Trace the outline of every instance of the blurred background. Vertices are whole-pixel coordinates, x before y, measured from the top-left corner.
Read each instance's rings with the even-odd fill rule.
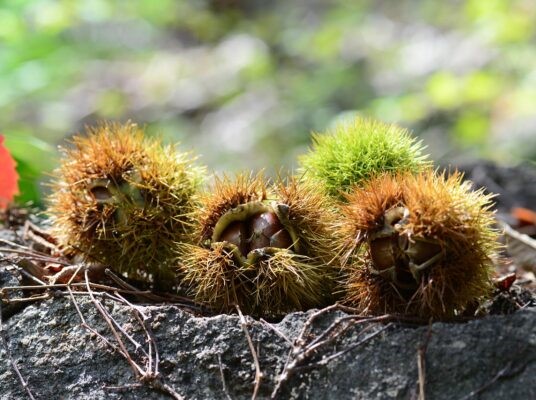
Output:
[[[296,156],[306,151],[310,143],[310,132],[328,130],[336,121],[359,114],[405,125],[422,138],[435,160],[454,163],[464,159],[485,158],[509,164],[536,160],[536,2],[532,0],[488,0],[446,1],[426,0],[368,1],[304,0],[292,1],[230,0],[178,1],[170,0],[3,0],[0,4],[0,130],[18,162],[21,179],[21,201],[41,201],[39,181],[46,180],[57,159],[57,146],[67,137],[100,120],[132,120],[146,126],[148,132],[201,154],[200,161],[216,172],[265,168],[270,172],[295,168]]]

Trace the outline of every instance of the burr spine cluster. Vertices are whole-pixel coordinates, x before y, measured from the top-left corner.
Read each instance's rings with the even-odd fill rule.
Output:
[[[196,164],[194,156],[146,137],[136,124],[104,124],[75,137],[70,148],[63,149],[63,158],[53,181],[48,211],[52,219],[54,235],[67,254],[79,254],[90,260],[107,264],[116,271],[132,279],[150,282],[156,289],[183,291],[205,306],[220,312],[231,312],[237,307],[252,315],[278,318],[288,312],[327,305],[342,297],[345,302],[368,314],[392,312],[441,319],[461,314],[490,293],[494,259],[499,250],[490,195],[472,189],[459,173],[447,175],[434,171],[421,143],[399,127],[357,117],[353,123],[339,125],[332,132],[314,135],[312,150],[300,158],[299,176],[272,181],[259,174],[239,174],[234,177],[216,178],[212,187],[201,187],[207,172]]]

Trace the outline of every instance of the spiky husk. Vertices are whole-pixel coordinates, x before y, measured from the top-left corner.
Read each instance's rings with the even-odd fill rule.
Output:
[[[337,230],[333,222],[338,218],[338,213],[334,210],[332,200],[323,194],[313,183],[293,177],[289,177],[286,182],[280,181],[274,185],[274,190],[277,201],[288,206],[288,219],[295,231],[299,232],[299,236],[307,255],[316,258],[321,262],[327,265],[336,265],[336,254],[334,250],[340,241]]]
[[[340,225],[341,234],[347,238],[347,302],[370,314],[393,313],[405,313],[427,318],[447,318],[460,314],[469,306],[489,295],[491,290],[492,260],[498,253],[498,234],[494,227],[491,197],[480,191],[471,191],[471,182],[462,182],[462,175],[457,173],[447,176],[429,171],[416,175],[406,174],[394,176],[386,174],[370,181],[347,196],[348,204],[342,209],[346,222]],[[370,239],[382,228],[386,211],[402,206],[410,212],[403,224],[397,226],[398,233],[415,239],[420,238],[430,239],[441,247],[443,256],[424,271],[412,289],[402,288],[384,277],[370,272],[375,268],[371,255]]]
[[[288,312],[322,306],[330,302],[336,274],[336,269],[328,264],[334,259],[333,244],[332,216],[328,208],[324,209],[327,199],[310,185],[302,185],[292,179],[286,184],[270,185],[262,175],[240,175],[234,180],[226,178],[217,181],[214,187],[203,197],[202,206],[198,212],[198,245],[180,245],[180,257],[184,274],[184,282],[188,284],[190,292],[195,299],[219,312],[233,312],[237,304],[245,313],[271,318],[278,317]],[[256,202],[284,204],[288,212],[286,220],[281,223],[296,232],[300,255],[288,249],[258,249],[258,256],[254,262],[244,263],[236,247],[229,243],[210,240],[215,226],[226,212],[239,206],[250,202]]]
[[[326,286],[330,284],[329,274],[326,273],[326,266],[319,263],[312,263],[309,258],[282,250],[251,265],[243,265],[236,258],[231,249],[222,242],[216,242],[209,248],[193,245],[183,244],[181,257],[185,271],[184,283],[190,283],[190,292],[196,300],[218,312],[233,312],[237,304],[244,313],[271,318],[283,315],[287,312],[306,309],[323,305],[322,296],[326,296]]]
[[[194,165],[194,157],[187,153],[178,153],[173,146],[162,146],[158,140],[145,138],[141,129],[134,123],[120,124],[111,123],[88,129],[87,136],[78,135],[73,138],[72,147],[62,149],[63,157],[59,168],[56,172],[49,201],[48,213],[52,218],[54,235],[66,250],[81,253],[90,260],[109,264],[112,269],[131,278],[147,281],[166,288],[175,280],[173,243],[191,240],[192,214],[195,204],[195,193],[202,179],[204,169]],[[99,188],[104,192],[104,198],[99,200],[99,193],[92,193],[95,185],[103,185]]]
[[[353,122],[340,124],[331,132],[324,134],[313,134],[313,146],[309,153],[300,157],[300,169],[306,179],[310,179],[325,190],[328,194],[341,200],[345,199],[343,194],[348,192],[354,185],[361,185],[369,179],[384,172],[395,174],[403,172],[417,173],[430,167],[431,163],[423,152],[424,148],[421,142],[416,140],[408,131],[395,125],[387,124],[369,119],[356,118]]]
[[[234,179],[224,176],[222,178],[216,177],[214,185],[208,190],[203,192],[200,196],[200,207],[197,208],[195,218],[195,231],[199,242],[205,241],[211,238],[214,228],[219,220],[227,211],[240,205],[252,202],[262,202],[267,200],[269,196],[274,196],[270,192],[269,183],[260,172],[256,175],[250,174],[239,174]]]

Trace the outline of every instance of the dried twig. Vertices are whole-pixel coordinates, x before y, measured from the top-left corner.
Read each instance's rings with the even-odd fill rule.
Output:
[[[420,319],[397,315],[386,315],[374,317],[359,315],[348,315],[339,317],[317,336],[312,338],[310,333],[313,323],[320,317],[332,311],[339,310],[347,312],[354,312],[356,310],[336,304],[315,312],[305,321],[305,322],[299,334],[292,344],[286,361],[271,395],[271,398],[276,398],[284,383],[288,381],[295,373],[326,365],[333,360],[345,354],[375,337],[387,329],[391,326],[390,322],[404,322],[414,324],[424,322]],[[328,356],[323,356],[319,359],[320,351],[338,340],[342,334],[352,327],[365,323],[369,324],[376,323],[388,323],[386,325],[346,348]],[[358,335],[362,335],[373,328],[375,325],[369,325],[360,331]]]
[[[68,288],[68,292],[71,298],[71,300],[76,310],[78,315],[81,320],[81,326],[89,331],[101,339],[104,343],[110,347],[115,351],[125,356],[119,347],[112,343],[106,338],[88,324],[87,323],[78,305],[78,303],[75,299],[74,294],[69,286]]]
[[[517,231],[502,221],[501,223],[506,240],[508,250],[516,264],[528,270],[536,271],[536,240],[527,235]]]
[[[23,238],[25,242],[30,242],[30,245],[34,251],[36,246],[49,253],[58,253],[58,248],[57,243],[52,234],[48,230],[44,229],[33,223],[28,219],[24,224],[23,234]]]
[[[25,251],[30,251],[30,250],[27,246],[21,245],[17,243],[5,239],[1,239],[0,237],[0,244],[3,244],[12,247],[18,248]],[[4,249],[0,249],[0,251],[4,251]]]
[[[330,311],[339,309],[340,305],[339,304],[335,304],[322,309],[321,309],[313,313],[305,322],[300,333],[295,341],[295,345],[302,345],[307,332],[310,328],[314,321],[318,318],[330,312]]]
[[[146,323],[150,319],[142,312],[141,308],[130,303],[117,292],[113,295],[106,293],[95,293],[92,289],[92,285],[89,281],[86,269],[85,274],[85,282],[87,293],[90,297],[95,307],[108,326],[114,337],[116,343],[113,343],[88,325],[74,297],[75,292],[72,291],[70,285],[67,286],[67,290],[82,322],[83,327],[99,337],[108,346],[123,356],[128,362],[138,380],[145,385],[178,400],[185,399],[171,387],[163,382],[159,376],[158,368],[159,358],[155,340],[149,327]],[[97,298],[97,294],[120,302],[133,310],[136,318],[140,323],[144,331],[147,338],[148,350],[143,349],[141,345],[129,335],[111,315]],[[147,360],[145,369],[143,368],[133,359],[121,337],[121,335],[125,336],[138,350],[140,347]],[[137,384],[129,387],[138,387]]]
[[[261,318],[260,317],[260,322],[271,329],[280,337],[284,340],[290,345],[292,346],[293,342],[282,332],[272,324]]]
[[[69,263],[17,244],[4,241],[3,243],[16,248],[1,248],[0,252],[24,256],[21,261],[30,263],[17,266],[19,271],[38,284],[34,285],[0,288],[0,297],[7,303],[20,303],[53,298],[60,295],[68,295],[72,302],[81,321],[81,326],[97,336],[109,347],[125,358],[129,364],[140,384],[128,385],[132,387],[138,387],[142,384],[176,399],[184,399],[173,388],[163,382],[159,374],[159,358],[157,346],[149,324],[150,318],[143,312],[143,308],[132,304],[119,293],[132,295],[155,302],[173,302],[192,309],[196,309],[196,304],[192,301],[179,296],[159,296],[147,291],[142,291],[128,284],[114,274],[109,271],[108,276],[122,287],[115,287],[89,282],[88,265],[84,264],[73,265]],[[108,297],[123,304],[133,311],[134,317],[141,326],[146,338],[147,349],[130,335],[112,316],[98,298]],[[90,326],[85,319],[75,298],[79,295],[89,296],[98,313],[104,319],[114,338],[112,342]],[[67,283],[47,284],[40,279],[48,274],[45,268],[32,264],[30,260],[53,263],[67,267],[64,271]],[[45,291],[44,294],[24,298],[8,299],[7,292],[20,290],[39,291]],[[140,350],[146,363],[144,368],[132,358],[123,337],[134,346],[136,352]],[[12,364],[21,382],[32,399],[32,395],[14,363]],[[73,282],[83,268],[83,282]],[[94,289],[103,291],[96,293]],[[9,349],[5,340],[9,356]]]
[[[236,304],[236,308],[239,315],[241,328],[242,328],[244,332],[254,361],[255,369],[254,392],[253,390],[252,400],[257,399],[258,392],[263,375],[255,348],[247,327],[247,322],[241,311],[239,306]]]
[[[425,357],[428,346],[433,332],[432,329],[432,322],[430,319],[429,325],[426,336],[423,342],[419,347],[417,351],[418,378],[419,389],[419,393],[418,400],[425,400],[425,394],[426,372],[426,368]]]
[[[206,311],[202,306],[194,302],[192,299],[174,294],[169,293],[161,294],[156,294],[150,291],[142,291],[126,282],[112,271],[110,269],[106,269],[104,273],[124,290],[119,290],[123,293],[133,293],[142,300],[158,303],[170,302],[189,309],[189,310],[202,313]]]
[[[324,341],[318,342],[311,346],[306,345],[302,347],[300,346],[294,346],[289,353],[289,357],[286,362],[285,366],[280,374],[271,396],[271,398],[275,398],[283,385],[296,373],[326,365],[333,360],[350,351],[370,340],[389,327],[389,325],[385,326],[349,347],[349,348],[317,361],[311,361],[318,353],[321,347],[324,347],[338,339],[349,327],[365,322],[370,323],[383,321],[383,319],[371,320],[355,320],[352,324],[348,324],[343,330],[333,332],[331,336]],[[362,333],[366,332],[369,328],[365,328]]]
[[[163,382],[158,372],[158,368],[159,358],[155,341],[149,327],[145,322],[150,319],[141,312],[141,308],[133,305],[123,298],[116,292],[115,295],[119,297],[123,303],[130,307],[130,309],[139,314],[137,318],[147,336],[148,340],[149,350],[144,352],[148,357],[146,369],[141,368],[132,358],[128,352],[118,332],[114,329],[114,325],[119,326],[117,322],[112,317],[104,307],[97,301],[96,305],[98,310],[104,318],[117,341],[119,346],[126,356],[125,357],[133,369],[139,380],[148,386],[163,393],[168,395],[177,400],[181,400],[185,399],[170,386]],[[85,275],[88,292],[91,293],[88,276],[86,269]],[[152,361],[155,356],[156,362]]]
[[[118,345],[126,359],[130,365],[137,379],[142,378],[144,370],[131,358],[123,342],[112,321],[111,317],[107,311],[97,299],[93,295],[92,289],[89,284],[89,280],[86,269],[85,273],[86,283],[86,289],[95,307],[104,319],[106,323],[111,331]]]
[[[34,262],[26,258],[22,258],[17,260],[15,264],[18,270],[24,273],[24,277],[30,277],[31,282],[32,281],[40,284],[44,284],[45,270]]]
[[[514,376],[518,374],[524,370],[528,363],[535,360],[529,360],[521,364],[514,368],[514,360],[511,360],[502,368],[496,374],[491,380],[462,398],[459,400],[467,400],[479,395],[490,387],[495,383],[501,379]]]
[[[324,356],[318,361],[308,364],[304,365],[300,365],[293,367],[293,373],[300,372],[312,369],[327,365],[328,363],[341,356],[351,351],[374,338],[392,326],[391,324],[386,324],[379,329],[368,335],[363,338],[345,349],[335,353],[329,356]],[[372,325],[363,329],[360,333],[360,335],[372,328]]]
[[[22,259],[15,264],[11,263],[12,267],[22,274],[26,278],[40,285],[44,285],[46,284],[43,280],[39,279],[43,277],[39,272],[36,277],[36,270],[39,268],[28,259]]]
[[[142,347],[142,350],[148,359],[148,370],[152,375],[157,376],[159,375],[158,366],[159,368],[159,356],[156,341],[148,322],[152,319],[143,312],[142,307],[132,304],[118,293],[116,292],[114,296],[106,294],[111,298],[124,304],[134,311],[133,314],[137,321],[138,321],[144,332],[146,337],[146,341],[148,345],[148,349],[147,353]]]
[[[161,303],[166,302],[175,304],[191,311],[200,312],[204,311],[201,307],[190,301],[191,304],[186,304],[182,301],[182,297],[173,295],[165,296],[154,295],[149,291],[143,291],[125,283],[125,289],[123,289],[107,285],[89,282],[90,287],[95,290],[101,290],[105,292],[133,295],[140,299],[150,302]],[[70,288],[83,289],[88,285],[84,282],[48,284],[38,280],[39,284],[35,285],[7,286],[0,289],[0,296],[5,298],[7,292],[25,290],[33,291],[44,290],[55,290],[54,295],[48,294],[38,298],[34,297],[11,299],[5,299],[6,303],[26,302],[41,299],[45,300],[53,297],[56,295],[71,295],[67,290],[63,291],[57,290]],[[89,296],[89,292],[78,290],[71,292],[75,295],[80,295]],[[102,296],[105,294],[93,291],[93,295]],[[119,301],[116,297],[114,301]]]
[[[30,303],[42,300],[48,300],[54,297],[55,296],[51,293],[47,293],[43,295],[38,295],[22,298],[17,298],[6,301],[6,304],[27,303]]]
[[[223,368],[221,357],[221,356],[218,352],[217,356],[220,373],[222,383],[223,391],[225,395],[228,400],[232,400],[232,398],[229,393],[227,387],[224,373]]]
[[[0,335],[2,342],[4,348],[8,359],[20,382],[26,392],[28,396],[31,400],[35,400],[35,399],[26,381],[22,375],[15,362],[12,355],[8,340],[7,339],[5,331],[3,327],[3,321],[1,316],[2,308],[2,303],[0,300]]]
[[[74,296],[90,296],[89,292],[80,290],[74,291],[71,289],[80,289],[86,287],[86,283],[58,284],[44,284],[38,285],[6,286],[0,289],[0,297],[6,304],[29,303],[41,300],[47,300],[57,297],[68,296],[72,298]],[[91,288],[105,291],[103,292],[92,292],[92,295],[99,297],[106,297],[107,292],[119,292],[125,294],[130,294],[137,295],[141,292],[137,290],[124,290],[109,286],[89,282]],[[16,298],[9,298],[8,292],[17,292],[21,290],[36,291],[43,290],[47,291],[44,294],[40,295],[35,294],[28,297]],[[57,289],[66,289],[62,291]],[[115,298],[114,300],[119,300]]]
[[[32,250],[20,250],[5,248],[0,248],[0,253],[8,253],[20,255],[25,257],[28,259],[34,260],[54,263],[56,264],[69,266],[72,264],[69,262],[60,260],[59,258],[49,256],[42,253],[36,252]]]

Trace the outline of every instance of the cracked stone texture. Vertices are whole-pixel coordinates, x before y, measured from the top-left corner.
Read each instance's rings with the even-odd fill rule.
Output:
[[[83,328],[72,302],[67,298],[56,298],[31,305],[4,322],[4,329],[15,361],[37,399],[165,399],[170,397],[145,386],[132,386],[136,381],[128,364],[119,354],[109,350],[97,336]],[[536,308],[527,308],[510,315],[491,316],[461,324],[434,323],[426,354],[426,396],[431,399],[460,399],[481,388],[478,399],[536,399]],[[230,399],[251,399],[255,371],[251,354],[237,315],[196,317],[172,305],[143,307],[144,313],[150,317],[150,324],[159,349],[161,373],[166,383],[187,399],[226,399],[221,376],[219,359]],[[368,342],[323,366],[293,376],[283,385],[278,399],[413,399],[418,395],[417,351],[427,337],[428,327],[393,325]],[[249,331],[257,349],[264,378],[260,387],[259,398],[268,398],[287,357],[290,345],[266,324],[249,318]],[[0,399],[23,399],[26,395],[7,359],[5,349],[0,347]],[[132,337],[146,347],[141,327],[127,307],[111,300],[105,300],[106,307]],[[81,310],[89,325],[111,340],[108,329],[90,301],[84,296],[76,296]],[[297,336],[311,312],[290,314],[274,326],[291,339]],[[321,352],[326,355],[345,348],[363,337],[358,335],[366,324],[348,330],[335,346],[324,348]],[[328,313],[313,325],[313,333],[317,334],[343,313],[336,311]],[[141,360],[141,355],[130,346],[134,359]],[[493,379],[504,369],[500,379]]]

